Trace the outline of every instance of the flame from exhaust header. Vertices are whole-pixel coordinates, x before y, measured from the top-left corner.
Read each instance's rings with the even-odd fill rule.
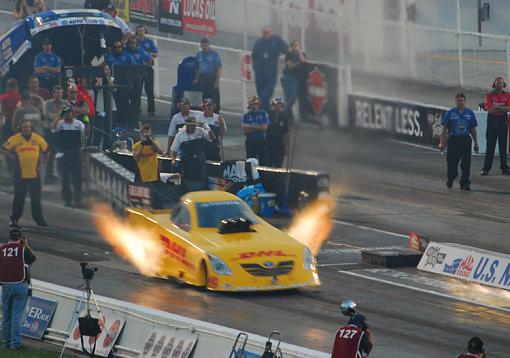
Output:
[[[133,227],[119,219],[109,206],[104,204],[99,204],[94,206],[94,212],[96,213],[95,222],[97,228],[103,239],[109,243],[117,253],[135,266],[142,275],[149,276],[154,276],[158,274],[163,255],[163,251],[159,241],[157,233],[143,228]]]
[[[333,224],[331,218],[331,205],[330,201],[324,200],[318,200],[313,202],[295,215],[291,222],[290,227],[286,230],[289,235],[309,248],[314,256],[317,255],[323,243],[329,236],[333,228]]]

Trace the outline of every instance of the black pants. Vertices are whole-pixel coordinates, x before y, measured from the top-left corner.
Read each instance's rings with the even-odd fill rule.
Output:
[[[246,158],[257,158],[260,165],[267,165],[268,161],[267,160],[267,143],[264,138],[252,139],[247,138],[245,141],[246,154]]]
[[[147,98],[148,106],[148,110],[147,108],[148,113],[154,113],[155,111],[155,107],[154,86],[154,71],[153,67],[149,67],[148,70],[148,76],[143,79],[143,85]]]
[[[60,160],[60,164],[62,177],[62,196],[66,205],[70,205],[73,198],[75,202],[80,203],[82,198],[82,170],[81,155],[79,151],[66,152]],[[70,189],[72,184],[73,190]]]
[[[220,108],[220,95],[219,88],[215,88],[215,76],[210,76],[200,75],[199,82],[202,93],[202,99],[211,98],[216,105],[215,112],[219,114]]]
[[[22,215],[27,192],[28,191],[30,192],[30,196],[32,216],[35,221],[43,219],[41,200],[41,181],[39,177],[31,179],[14,178],[14,198],[12,206],[12,212],[11,219],[16,221],[19,220]]]
[[[135,79],[137,80],[132,80],[130,91],[129,93],[130,101],[131,119],[134,115],[138,116],[140,114],[141,110],[141,96],[143,87],[143,83],[141,79]]]
[[[267,139],[268,156],[267,157],[267,166],[273,167],[277,168],[282,167],[285,154],[285,144],[283,140],[273,139]]]
[[[487,142],[485,158],[483,170],[489,172],[491,169],[497,140],[498,144],[500,157],[500,169],[506,172],[509,168],[507,164],[507,151],[508,127],[506,118],[491,117],[489,114],[486,136]]]
[[[472,142],[471,137],[467,136],[450,136],[448,139],[447,164],[447,174],[448,180],[452,181],[456,179],[458,175],[458,170],[459,160],[462,173],[460,183],[462,185],[470,185],[469,177],[470,175],[471,158]]]
[[[130,89],[127,81],[123,81],[115,84],[126,86],[117,89],[113,96],[115,101],[115,104],[117,109],[116,124],[122,126],[129,124],[132,116],[130,112]]]

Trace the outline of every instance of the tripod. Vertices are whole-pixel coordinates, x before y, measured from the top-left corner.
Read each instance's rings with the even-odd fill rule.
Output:
[[[102,330],[99,322],[104,322],[104,319],[102,315],[94,293],[90,285],[92,279],[85,279],[85,284],[81,286],[82,292],[80,299],[76,307],[75,313],[70,323],[69,331],[69,338],[73,332],[71,331],[77,319],[79,323],[80,337],[83,352],[87,353],[92,358],[93,358],[96,346],[96,340],[94,340],[93,348],[89,346],[89,351],[86,350],[83,337],[85,336],[94,337],[101,333]],[[90,314],[91,310],[91,300],[96,308],[99,318],[100,319],[92,318]],[[86,315],[83,317],[79,317],[83,304],[85,304],[86,310]],[[62,358],[66,347],[67,341],[66,341],[61,351],[60,358]]]

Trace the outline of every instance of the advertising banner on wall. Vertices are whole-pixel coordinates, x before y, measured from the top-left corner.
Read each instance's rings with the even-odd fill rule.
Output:
[[[411,102],[402,101],[395,99],[358,94],[352,94],[348,96],[349,120],[350,127],[359,128],[368,130],[386,132],[391,135],[403,138],[407,141],[425,144],[436,145],[439,141],[439,137],[441,129],[441,120],[447,109],[443,107],[429,105]]]
[[[158,0],[130,0],[130,20],[133,22],[145,24],[153,26],[157,26],[158,20],[157,16],[158,4]]]
[[[158,19],[158,28],[160,31],[165,32],[182,35],[183,33],[183,0],[159,0]]]
[[[208,35],[216,35],[215,12],[215,8],[216,0],[182,0],[183,4],[183,28],[185,32],[193,32]]]
[[[41,340],[53,317],[58,302],[39,298],[40,297],[31,296],[28,300],[26,308],[26,319],[22,326],[22,335],[36,339]]]

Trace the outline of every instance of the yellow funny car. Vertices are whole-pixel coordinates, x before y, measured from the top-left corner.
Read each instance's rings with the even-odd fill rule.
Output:
[[[308,248],[285,233],[279,230],[255,215],[247,205],[235,195],[220,191],[201,191],[185,194],[172,210],[149,210],[134,208],[127,209],[127,220],[131,225],[157,231],[161,246],[165,253],[158,277],[173,278],[180,282],[219,291],[249,291],[280,290],[320,285],[315,259]]]

